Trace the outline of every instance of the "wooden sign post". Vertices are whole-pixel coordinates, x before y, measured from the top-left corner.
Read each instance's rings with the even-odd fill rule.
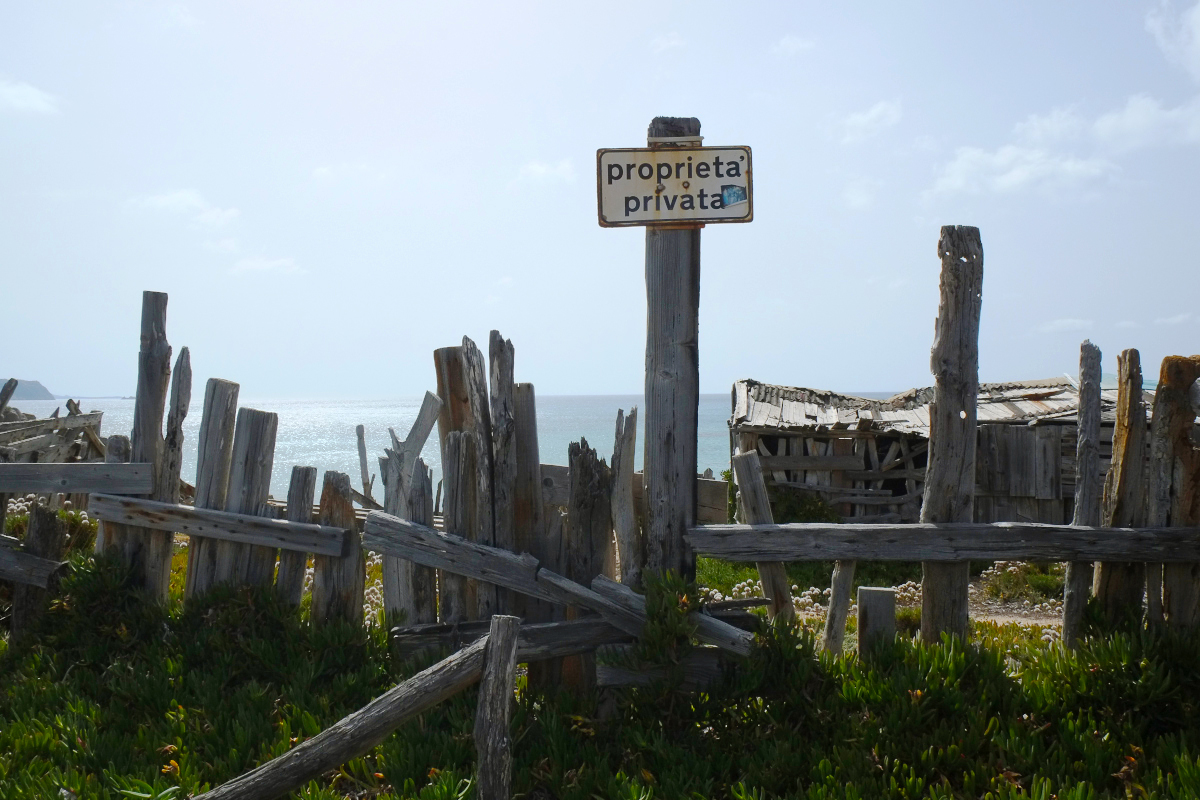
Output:
[[[754,217],[750,147],[703,147],[698,118],[655,117],[649,125],[646,149],[602,149],[597,152],[598,219],[602,227],[646,226],[647,339],[645,369],[644,495],[646,506],[646,571],[672,571],[692,579],[696,566],[684,537],[697,516],[698,328],[701,228],[708,223],[750,222]]]

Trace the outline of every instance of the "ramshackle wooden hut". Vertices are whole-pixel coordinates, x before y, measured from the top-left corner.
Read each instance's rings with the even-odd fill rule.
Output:
[[[929,407],[934,395],[933,387],[908,390],[886,399],[872,399],[807,388],[771,385],[748,379],[735,382],[732,392],[731,451],[758,450],[768,483],[816,493],[844,517],[857,522],[918,522],[929,439]],[[978,402],[978,443],[976,461],[975,521],[1031,521],[1060,524],[1070,521],[1073,509],[1078,398],[1078,387],[1066,377],[1032,381],[980,384]],[[1116,388],[1102,390],[1101,471],[1107,471],[1110,459],[1117,398]],[[1147,392],[1147,408],[1152,407],[1152,393]]]

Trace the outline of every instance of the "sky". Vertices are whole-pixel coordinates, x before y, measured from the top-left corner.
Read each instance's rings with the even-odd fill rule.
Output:
[[[190,349],[196,387],[212,376],[238,381],[246,397],[377,398],[418,395],[436,386],[431,351],[470,336],[486,351],[489,330],[498,329],[516,346],[516,377],[545,394],[640,393],[645,355],[644,230],[599,228],[596,207],[596,149],[644,146],[646,125],[657,115],[699,117],[706,144],[753,148],[755,220],[703,229],[699,344],[701,392],[725,393],[738,378],[847,391],[889,391],[930,384],[929,355],[938,296],[937,232],[944,223],[979,226],[985,253],[979,372],[983,381],[1052,377],[1077,371],[1079,342],[1088,337],[1102,348],[1107,373],[1123,348],[1139,347],[1148,380],[1164,355],[1200,352],[1200,2],[984,3],[690,3],[89,2],[0,5],[0,374],[39,380],[57,394],[132,395],[142,290],[168,292],[168,339]]]

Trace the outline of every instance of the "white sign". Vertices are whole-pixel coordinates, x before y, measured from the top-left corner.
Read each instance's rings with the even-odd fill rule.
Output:
[[[606,227],[665,224],[746,222],[753,220],[751,151],[749,147],[662,147],[664,148],[602,149],[597,152],[598,208],[600,225]]]

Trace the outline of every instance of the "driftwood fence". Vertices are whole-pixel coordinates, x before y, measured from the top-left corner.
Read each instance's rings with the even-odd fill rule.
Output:
[[[1086,342],[1082,353],[1076,524],[971,523],[976,433],[977,341],[982,281],[982,249],[977,228],[946,227],[939,241],[941,296],[932,360],[937,396],[920,524],[774,524],[757,452],[737,453],[733,459],[742,524],[725,524],[725,483],[695,479],[696,520],[671,543],[652,542],[642,477],[632,470],[637,410],[617,418],[611,467],[584,441],[571,446],[565,468],[540,464],[533,385],[513,382],[513,345],[493,331],[487,360],[471,340],[434,352],[437,394],[428,393],[413,429],[402,439],[395,433],[379,464],[383,501],[375,501],[362,430],[358,430],[361,493],[340,473],[326,472],[316,509],[316,469],[294,466],[286,505],[268,499],[277,416],[237,405],[238,385],[214,379],[206,386],[193,505],[178,502],[182,420],[189,409],[190,371],[182,358],[171,375],[163,295],[145,293],[134,435],[108,439],[106,464],[0,465],[0,490],[91,492],[90,512],[103,521],[96,549],[120,554],[152,599],[165,600],[174,536],[189,537],[186,592],[193,595],[219,583],[273,584],[280,597],[298,604],[312,556],[312,621],[363,620],[364,551],[382,554],[385,603],[401,653],[450,644],[457,652],[294,750],[205,795],[212,798],[273,798],[371,748],[405,719],[483,678],[476,737],[485,796],[508,796],[507,718],[515,662],[530,663],[530,681],[584,690],[601,682],[644,682],[649,676],[596,667],[596,648],[631,643],[647,619],[640,578],[667,552],[757,563],[771,617],[794,614],[783,563],[815,559],[836,562],[824,644],[840,649],[857,560],[923,561],[922,638],[967,634],[967,565],[970,560],[1069,561],[1065,616],[1069,637],[1077,631],[1081,604],[1094,592],[1114,615],[1142,608],[1144,586],[1149,586],[1148,621],[1188,629],[1200,620],[1200,454],[1192,440],[1196,413],[1189,393],[1200,371],[1200,357],[1165,359],[1148,429],[1136,350],[1121,355],[1122,390],[1111,469],[1101,491],[1097,455],[1099,354]],[[695,684],[713,677],[718,661],[743,658],[753,646],[752,620],[736,603],[692,615],[700,648],[685,672]],[[25,542],[0,545],[0,577],[32,588],[26,607],[36,610],[59,565],[50,515],[37,514]],[[885,589],[859,592],[860,649],[894,632],[894,597]],[[437,424],[444,478],[437,490],[419,454]]]

